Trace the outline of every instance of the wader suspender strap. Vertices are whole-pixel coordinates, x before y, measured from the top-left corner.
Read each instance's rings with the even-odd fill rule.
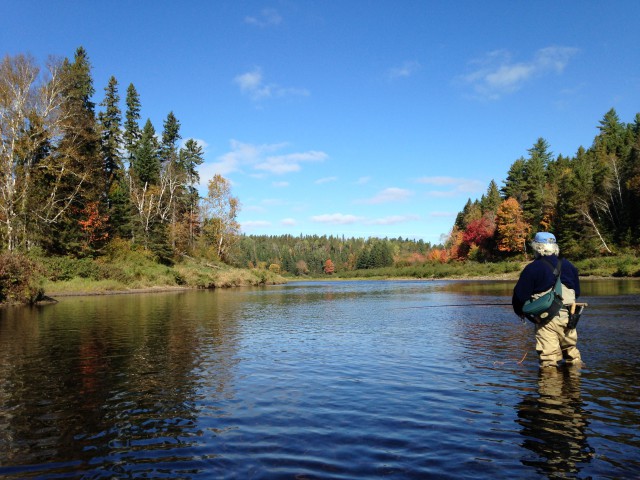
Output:
[[[557,288],[559,280],[561,275],[562,265],[562,258],[559,257],[556,267],[554,268],[550,261],[545,258],[541,258],[546,264],[549,268],[553,270],[553,274],[555,278],[553,287],[552,288],[562,300],[562,289]]]
[[[558,262],[555,268],[553,266],[550,261],[545,258],[541,258],[549,267],[552,271],[555,278],[554,285],[554,286],[561,274],[562,264],[562,258],[558,258]]]

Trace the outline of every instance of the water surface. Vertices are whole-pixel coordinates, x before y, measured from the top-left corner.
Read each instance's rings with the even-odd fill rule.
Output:
[[[0,310],[0,477],[5,478],[399,478],[632,478],[640,476],[639,405],[640,281],[583,281],[584,299],[590,304],[579,325],[580,346],[586,367],[539,373],[531,325],[522,323],[504,304],[510,301],[512,282],[395,281],[391,282],[316,282],[261,288],[118,296],[63,298],[57,305]]]

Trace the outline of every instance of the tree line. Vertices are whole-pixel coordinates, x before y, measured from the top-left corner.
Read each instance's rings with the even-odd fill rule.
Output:
[[[611,109],[598,124],[598,133],[589,148],[579,147],[574,157],[554,156],[547,141],[540,137],[528,151],[528,155],[513,161],[501,188],[493,179],[481,198],[468,201],[457,215],[445,245],[437,245],[406,239],[350,239],[322,236],[242,236],[234,260],[238,266],[262,267],[299,275],[328,273],[326,262],[330,261],[330,272],[394,266],[402,267],[431,262],[443,263],[462,260],[491,261],[524,258],[528,257],[528,244],[537,230],[554,231],[563,254],[577,259],[637,251],[640,246],[640,113],[629,125],[621,122],[615,110]]]
[[[423,263],[429,260],[432,247],[430,243],[419,240],[396,238],[348,238],[335,236],[317,235],[298,236],[286,235],[271,236],[263,235],[241,235],[234,258],[234,266],[253,268],[269,268],[277,273],[299,275],[297,276],[329,274],[348,271]]]
[[[485,194],[478,200],[468,200],[462,211],[458,214],[444,253],[448,258],[463,259],[492,260],[526,254],[528,243],[537,230],[550,231],[555,234],[563,254],[577,258],[585,258],[637,250],[640,245],[640,114],[636,114],[634,121],[626,124],[620,120],[615,109],[610,109],[598,124],[598,133],[589,149],[580,146],[573,157],[554,156],[546,139],[540,138],[528,151],[528,156],[514,160],[501,189],[492,179]]]
[[[239,235],[238,213],[240,201],[231,194],[230,183],[218,174],[208,181],[208,195],[201,199],[196,188],[200,181],[197,167],[203,163],[203,148],[195,139],[188,139],[181,145],[180,123],[172,111],[168,113],[159,135],[150,119],[141,124],[141,99],[132,82],[126,91],[124,116],[120,107],[119,83],[114,76],[109,79],[102,102],[97,106],[92,100],[95,93],[88,54],[82,46],[76,50],[73,60],[50,59],[43,69],[28,55],[5,56],[0,65],[0,251],[21,252],[37,249],[46,255],[98,256],[107,243],[120,239],[152,252],[162,263],[171,263],[176,255],[193,253],[226,261]]]

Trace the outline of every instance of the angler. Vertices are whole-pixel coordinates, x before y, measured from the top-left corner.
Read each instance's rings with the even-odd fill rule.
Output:
[[[527,318],[535,324],[536,349],[541,367],[557,367],[559,362],[564,359],[567,364],[582,365],[580,352],[577,347],[578,336],[576,328],[579,317],[586,304],[575,303],[580,294],[578,271],[570,261],[559,257],[559,249],[554,235],[548,232],[539,232],[535,236],[531,244],[536,259],[524,268],[514,288],[512,302],[514,312],[522,318]]]

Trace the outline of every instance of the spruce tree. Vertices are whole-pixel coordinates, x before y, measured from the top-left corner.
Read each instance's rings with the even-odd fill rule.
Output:
[[[141,137],[141,131],[139,125],[141,104],[138,93],[132,83],[127,89],[126,104],[127,109],[125,114],[124,131],[123,135],[124,147],[130,162],[135,153],[139,141]]]
[[[156,136],[156,132],[149,118],[142,131],[141,137],[134,152],[131,168],[132,174],[140,184],[157,185],[160,179],[160,151]]]
[[[62,95],[64,100],[61,109],[65,120],[62,125],[62,137],[54,153],[57,162],[65,165],[63,177],[48,180],[57,184],[49,186],[51,191],[55,190],[62,199],[66,199],[68,207],[64,212],[46,222],[50,229],[45,237],[47,242],[46,248],[55,253],[92,253],[93,247],[87,244],[87,238],[78,221],[86,219],[86,215],[92,204],[100,204],[104,181],[102,163],[100,159],[100,141],[97,129],[95,114],[95,105],[91,100],[94,91],[89,58],[84,48],[80,47],[76,51],[73,64],[66,59],[62,68],[65,85]]]
[[[104,168],[106,186],[105,191],[108,194],[112,184],[122,173],[122,163],[120,151],[122,143],[121,122],[121,112],[119,106],[120,96],[119,98],[117,80],[112,76],[109,80],[107,87],[105,87],[105,97],[103,101],[100,105],[104,107],[104,111],[100,112],[98,116],[101,135],[101,151]]]

